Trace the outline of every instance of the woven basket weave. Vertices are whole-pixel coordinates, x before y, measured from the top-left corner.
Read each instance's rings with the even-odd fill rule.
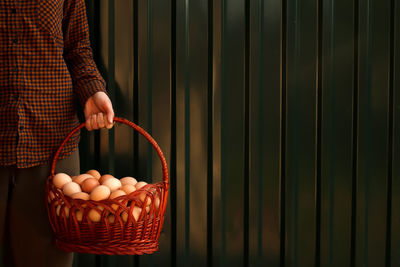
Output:
[[[163,178],[162,182],[147,185],[142,188],[127,195],[121,196],[111,200],[109,199],[100,201],[73,199],[63,194],[61,190],[54,186],[52,180],[55,174],[55,167],[61,150],[74,133],[84,127],[84,122],[71,131],[60,145],[54,156],[51,167],[50,175],[47,180],[46,187],[46,197],[45,201],[50,222],[55,235],[56,246],[64,250],[72,252],[113,255],[133,255],[150,254],[158,250],[158,241],[163,223],[167,200],[169,183],[167,163],[159,146],[151,136],[139,126],[125,119],[115,117],[114,121],[128,125],[145,137],[155,149],[161,160]],[[87,214],[93,209],[102,215],[99,222],[92,222]],[[131,214],[135,206],[141,207],[141,213],[137,219]]]

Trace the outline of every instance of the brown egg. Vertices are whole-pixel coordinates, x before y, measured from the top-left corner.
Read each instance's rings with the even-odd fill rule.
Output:
[[[55,197],[54,193],[51,191],[49,191],[48,198],[48,202],[51,203],[51,202]]]
[[[63,186],[63,194],[71,197],[74,194],[78,192],[81,192],[81,188],[80,185],[74,182],[69,182]]]
[[[125,177],[121,179],[120,178],[121,185],[130,184],[134,185],[138,182],[137,181],[135,178],[131,177]]]
[[[135,191],[136,191],[136,187],[134,185],[130,184],[124,184],[126,185],[122,185],[120,189],[124,191],[127,195]]]
[[[58,205],[56,209],[56,212],[57,216],[61,216],[59,215],[62,214],[61,208],[62,210],[63,208],[64,213],[63,217],[64,215],[67,219],[69,216],[69,210],[68,206],[63,205],[62,207],[62,205]]]
[[[95,178],[92,175],[88,174],[82,174],[77,176],[72,180],[76,183],[80,185],[87,179],[90,178]]]
[[[112,214],[110,214],[107,219],[108,219],[109,224],[110,223],[114,223],[115,221],[115,216]]]
[[[135,221],[138,221],[140,215],[142,211],[143,210],[139,207],[135,206],[133,209],[132,214],[135,219]]]
[[[75,214],[75,216],[78,222],[79,220],[79,222],[82,221],[83,216],[83,212],[81,210],[77,210]]]
[[[78,192],[74,194],[71,197],[71,198],[76,199],[89,200],[89,194],[85,192]]]
[[[100,179],[101,175],[97,170],[92,169],[92,170],[87,171],[86,173],[92,175],[94,178],[99,179]]]
[[[106,174],[102,175],[99,179],[100,184],[103,184],[104,181],[110,178],[115,178],[115,177],[109,174]]]
[[[112,192],[109,198],[112,199],[116,198],[123,195],[127,195],[126,194],[123,190],[116,190]]]
[[[53,178],[53,183],[57,188],[62,189],[63,186],[67,183],[72,181],[71,177],[68,175],[64,173],[57,173]]]
[[[158,209],[160,205],[160,198],[157,196],[156,196],[154,204],[155,204],[155,208]]]
[[[140,215],[142,210],[140,207],[135,206],[132,211],[132,216],[134,217],[135,221],[138,221]],[[124,211],[121,215],[122,220],[125,222],[128,220],[128,213]]]
[[[104,180],[102,184],[103,185],[104,185],[110,188],[111,192],[117,190],[121,187],[121,181],[120,183],[119,179],[115,178],[110,178],[105,180]]]
[[[102,212],[104,208],[101,206],[97,206],[97,207],[100,211],[100,212],[95,209],[91,209],[88,213],[88,215],[89,219],[93,222],[99,222],[101,218],[101,210]]]
[[[92,190],[100,184],[96,178],[89,178],[84,181],[83,182],[81,185],[83,191],[88,193],[92,192]]]
[[[100,186],[95,187],[90,194],[90,199],[96,201],[104,200],[109,198],[111,192],[109,188],[107,186],[103,185],[98,185]]]
[[[112,192],[109,198],[109,199],[113,199],[118,197],[121,196],[126,195],[126,193],[122,190],[116,190]],[[115,210],[117,210],[119,206],[120,205],[114,204],[112,204],[111,207]]]
[[[136,182],[135,186],[137,190],[138,190],[145,186],[146,184],[147,186],[147,183],[143,181],[141,181],[137,183]]]
[[[149,206],[150,205],[152,201],[150,196],[149,195],[148,197],[146,193],[142,193],[139,195],[139,199],[144,203],[146,200],[145,206]],[[147,201],[146,199],[147,197]]]
[[[139,181],[141,182],[138,182],[135,186],[138,191],[140,189],[147,185],[147,183],[143,181]],[[143,193],[139,195],[140,200],[143,202],[145,201],[147,195],[145,194],[147,193]],[[146,202],[145,205],[146,206],[150,205],[151,203],[151,199],[152,198],[148,197]]]

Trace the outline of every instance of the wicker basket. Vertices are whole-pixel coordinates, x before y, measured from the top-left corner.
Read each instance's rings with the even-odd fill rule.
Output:
[[[85,126],[84,122],[69,133],[56,152],[51,167],[51,172],[46,184],[46,205],[50,222],[56,238],[56,246],[64,250],[72,252],[113,255],[133,255],[150,254],[158,250],[158,240],[163,224],[169,187],[167,163],[160,148],[154,139],[139,126],[125,119],[115,117],[114,121],[128,125],[141,134],[150,142],[157,152],[161,160],[163,176],[163,181],[155,184],[149,184],[142,188],[127,195],[100,201],[73,199],[67,196],[63,195],[62,191],[54,186],[52,180],[55,174],[55,167],[61,150],[74,133]],[[87,214],[93,209],[102,214],[99,222],[92,222]],[[132,213],[135,206],[142,208],[140,214],[136,220]],[[147,205],[151,199],[151,204]]]

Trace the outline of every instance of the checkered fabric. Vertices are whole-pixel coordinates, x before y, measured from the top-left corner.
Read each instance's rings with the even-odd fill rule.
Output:
[[[76,96],[83,106],[87,99],[98,91],[105,91],[105,82],[99,73],[93,60],[89,40],[85,5],[84,0],[0,0],[0,165],[15,165],[19,168],[25,168],[35,166],[49,161],[56,149],[71,129],[79,124],[75,103]],[[79,140],[78,132],[64,148],[60,158],[64,158],[72,153],[77,147]]]

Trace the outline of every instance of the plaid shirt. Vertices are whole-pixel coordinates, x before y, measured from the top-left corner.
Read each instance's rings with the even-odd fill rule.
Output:
[[[75,102],[76,95],[83,106],[90,96],[99,91],[105,91],[105,83],[99,73],[93,60],[89,40],[85,5],[84,0],[0,0],[0,165],[15,165],[19,168],[27,168],[48,162],[57,148],[70,130],[79,124]],[[60,159],[69,155],[77,148],[79,140],[79,132],[65,146]]]

